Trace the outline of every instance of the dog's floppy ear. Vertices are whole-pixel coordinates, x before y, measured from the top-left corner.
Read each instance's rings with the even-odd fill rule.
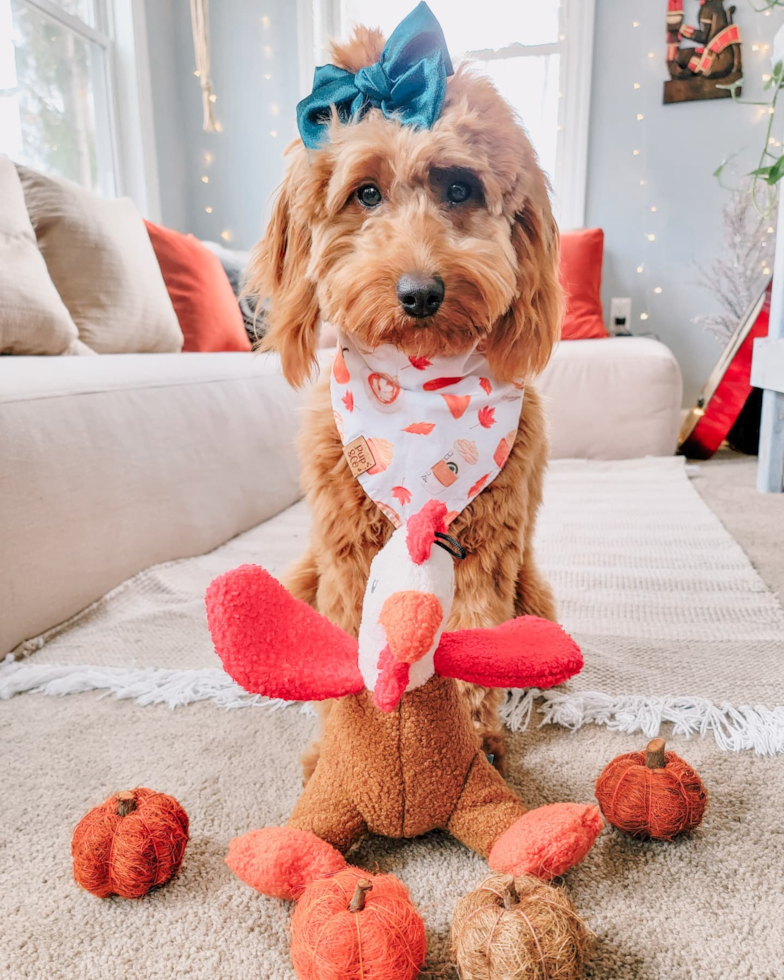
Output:
[[[280,354],[283,373],[291,385],[298,387],[305,383],[317,365],[316,357],[319,310],[314,283],[307,276],[311,247],[310,219],[319,198],[313,196],[313,180],[304,148],[299,142],[289,149],[291,161],[274,204],[271,218],[264,236],[255,249],[248,271],[247,289],[261,299],[270,300],[267,315],[268,329],[259,346],[260,351],[276,351]]]
[[[487,339],[486,353],[492,373],[501,381],[514,381],[533,377],[545,367],[560,336],[564,305],[563,292],[559,279],[559,234],[553,216],[543,179],[538,194],[526,197],[515,214],[512,229],[512,242],[518,261],[517,294],[509,310],[494,326]]]

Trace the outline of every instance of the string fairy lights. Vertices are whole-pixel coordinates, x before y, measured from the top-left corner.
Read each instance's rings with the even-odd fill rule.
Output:
[[[662,210],[659,202],[651,198],[659,184],[655,171],[648,171],[648,157],[650,128],[646,125],[634,131],[633,144],[627,146],[635,163],[629,174],[630,179],[636,177],[638,187],[639,243],[634,270],[641,278],[635,301],[639,310],[635,318],[646,324],[654,322],[659,301],[667,292],[667,283],[659,279],[658,271],[661,261],[653,257],[661,249],[667,209]],[[660,59],[665,55],[657,48],[650,50],[651,38],[658,35],[661,26],[659,10],[649,11],[642,0],[636,0],[634,11],[628,21],[627,45],[641,61],[629,82],[631,87],[630,106],[634,121],[641,123],[658,115],[658,90],[662,79]],[[767,93],[773,85],[784,87],[784,69],[770,65],[773,45],[758,35],[766,30],[758,23],[756,36],[748,47],[755,57],[760,59],[759,73]],[[765,163],[777,158],[782,145],[781,134],[771,132],[775,103],[775,92],[767,102],[758,103],[749,117],[766,128],[765,149],[771,148]],[[771,275],[772,255],[770,236],[776,235],[774,225],[763,223],[761,230],[767,247],[760,263],[761,273],[766,276]],[[777,5],[784,7],[784,0],[775,0]],[[733,100],[741,101],[732,89]],[[746,68],[747,80],[750,73],[749,64]],[[772,11],[768,9],[763,12],[768,16]],[[721,167],[715,176],[720,177]]]
[[[648,126],[642,128],[642,140],[630,149],[638,167],[637,178],[641,198],[638,212],[641,216],[641,252],[635,266],[636,274],[643,277],[642,301],[638,319],[643,322],[650,321],[653,312],[651,305],[654,299],[664,295],[664,285],[650,283],[650,272],[656,268],[656,262],[649,257],[648,250],[660,248],[660,209],[655,200],[650,200],[649,184],[647,180]],[[634,120],[638,123],[644,122],[651,109],[648,96],[659,83],[660,68],[655,51],[648,49],[650,31],[654,30],[654,21],[641,9],[630,22],[629,44],[636,46],[645,67],[644,76],[632,81]],[[755,42],[750,47],[752,52],[762,59],[770,56],[771,45],[761,40]],[[757,112],[758,120],[767,122],[772,107],[762,105]],[[782,145],[774,135],[769,140],[771,147]],[[763,273],[769,274],[769,262],[763,261]],[[770,82],[770,73],[763,75],[763,82]],[[658,31],[658,13],[650,16],[655,18]],[[773,234],[774,230],[771,224],[768,234]]]
[[[210,192],[210,176],[208,172],[216,162],[215,152],[204,150],[200,153],[202,172],[199,179],[201,184],[205,185],[205,191]],[[262,14],[259,19],[262,35],[261,51],[268,60],[274,57],[274,49],[265,36],[272,26],[272,21],[270,15]],[[214,206],[209,200],[202,199],[201,206],[204,214],[213,217],[204,220],[214,228],[213,222],[219,218]],[[223,242],[228,243],[234,241],[234,232],[230,227],[220,231],[206,232],[205,237],[219,237]],[[270,101],[268,108],[271,121],[279,117],[281,113],[281,107],[276,101]],[[204,59],[192,74],[198,78],[203,78]],[[217,96],[209,90],[206,100],[213,107],[217,101]],[[216,134],[224,131],[220,120],[215,120],[213,130]],[[267,70],[262,75],[264,82],[273,80],[273,71]],[[278,138],[278,132],[275,128],[268,131],[271,138]],[[208,53],[206,65],[209,66]]]
[[[643,324],[651,318],[649,304],[652,294],[660,295],[664,292],[662,286],[651,287],[649,279],[650,267],[656,264],[648,259],[648,250],[656,247],[658,227],[658,205],[649,199],[647,167],[649,129],[647,125],[635,132],[641,132],[640,143],[632,149],[632,155],[637,163],[637,185],[640,189],[637,212],[640,216],[640,228],[641,252],[635,265],[636,274],[642,277],[642,300],[638,318]],[[630,47],[636,47],[643,62],[640,75],[631,82],[633,94],[632,109],[634,121],[643,124],[651,111],[648,95],[658,80],[659,68],[656,58],[656,51],[648,48],[650,41],[649,33],[653,23],[647,11],[640,10],[636,17],[630,21],[631,29],[629,41]]]

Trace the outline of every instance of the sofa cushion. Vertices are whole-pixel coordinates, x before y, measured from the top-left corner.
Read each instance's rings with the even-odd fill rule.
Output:
[[[184,337],[183,352],[250,351],[251,347],[237,300],[229,280],[218,257],[192,235],[188,235],[144,221]]]
[[[279,512],[299,498],[298,465],[293,445],[307,391],[294,391],[283,378],[277,357],[235,353],[199,354],[124,355],[76,358],[0,358],[0,502],[0,657],[21,641],[67,619],[131,575],[152,564],[203,553]]]
[[[78,329],[79,339],[98,353],[172,352],[181,350],[183,337],[141,216],[130,199],[105,200],[65,179],[48,177],[18,164],[17,168],[24,192],[28,213],[51,278]]]
[[[561,280],[567,296],[567,309],[562,331],[562,339],[567,340],[599,338],[606,338],[608,334],[604,321],[600,292],[601,288],[604,236],[602,229],[594,228],[561,233]]]
[[[682,401],[682,379],[678,362],[670,349],[656,339],[639,337],[612,337],[603,339],[577,340],[559,344],[547,367],[536,380],[536,387],[544,397],[550,440],[550,454],[554,458],[628,459],[652,455],[672,455],[676,449]]]
[[[45,262],[36,244],[36,237],[27,212],[23,190],[14,164],[6,155],[0,155],[0,298],[0,354],[33,354],[52,355],[83,352],[76,326],[50,278]]]

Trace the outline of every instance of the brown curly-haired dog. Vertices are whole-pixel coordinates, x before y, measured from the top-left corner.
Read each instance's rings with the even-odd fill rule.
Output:
[[[369,348],[391,342],[411,356],[457,355],[483,339],[491,372],[502,382],[533,376],[546,365],[559,334],[563,302],[558,277],[558,232],[550,210],[547,182],[514,112],[488,80],[460,66],[448,81],[443,113],[430,130],[413,129],[372,110],[358,122],[343,125],[333,116],[328,139],[318,151],[308,152],[298,139],[288,149],[289,165],[266,233],[251,264],[250,289],[270,299],[269,328],[261,349],[280,353],[284,373],[292,385],[302,385],[315,369],[319,323],[327,320]],[[523,613],[554,619],[553,595],[536,566],[531,545],[547,452],[544,417],[537,393],[527,386],[515,445],[503,470],[456,519],[450,529],[469,554],[456,568],[456,596],[448,629],[494,625]],[[351,474],[334,421],[327,374],[316,385],[300,439],[304,487],[314,520],[309,549],[284,578],[287,588],[349,632],[357,635],[370,561],[395,530]],[[465,685],[465,692],[486,750],[504,772],[504,748],[498,709],[503,692]],[[438,277],[445,287],[439,309],[424,319],[407,314],[395,291],[399,278],[411,275]],[[349,43],[333,45],[333,63],[353,72],[378,60],[385,41],[379,31],[358,28]],[[303,760],[306,780],[319,754],[315,744]]]

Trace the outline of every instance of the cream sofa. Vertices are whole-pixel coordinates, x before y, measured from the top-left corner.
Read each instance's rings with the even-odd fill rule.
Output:
[[[284,382],[275,357],[240,354],[128,354],[93,357],[0,357],[0,655],[65,620],[143,567],[205,552],[289,506],[299,495],[297,464],[293,444],[307,393],[294,391]],[[681,381],[677,363],[667,348],[649,339],[627,338],[562,343],[538,385],[547,403],[554,457],[624,458],[674,452],[681,400]]]

